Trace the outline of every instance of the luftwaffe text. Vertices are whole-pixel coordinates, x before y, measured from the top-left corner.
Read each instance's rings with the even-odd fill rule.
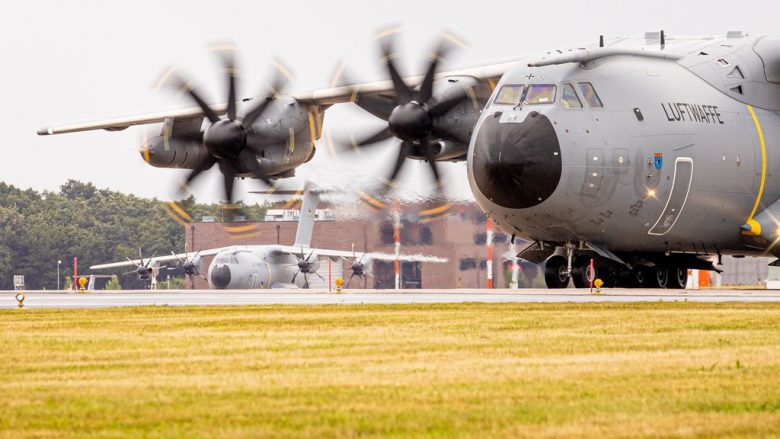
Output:
[[[661,103],[662,107],[669,122],[681,121],[716,124],[725,124],[722,120],[717,106],[682,103]]]

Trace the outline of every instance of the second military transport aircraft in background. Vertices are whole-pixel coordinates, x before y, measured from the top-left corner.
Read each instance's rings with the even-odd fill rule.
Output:
[[[104,270],[133,267],[140,278],[151,278],[162,266],[182,266],[185,272],[191,279],[201,271],[202,257],[214,256],[205,277],[211,289],[298,288],[310,288],[310,276],[315,276],[327,284],[324,278],[319,272],[321,257],[339,260],[333,267],[333,278],[345,276],[342,261],[348,263],[345,287],[349,287],[356,276],[365,282],[367,276],[371,276],[373,261],[400,261],[430,263],[444,263],[447,259],[434,256],[345,251],[310,247],[320,192],[307,183],[304,187],[302,203],[295,240],[293,246],[275,245],[239,245],[157,257],[104,264],[92,266],[91,270]]]

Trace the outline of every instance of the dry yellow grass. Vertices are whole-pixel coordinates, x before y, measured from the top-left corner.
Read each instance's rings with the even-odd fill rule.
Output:
[[[657,303],[652,304],[364,306],[179,308],[152,307],[96,310],[20,310],[0,312],[0,437],[293,437],[621,437],[780,436],[780,305]]]

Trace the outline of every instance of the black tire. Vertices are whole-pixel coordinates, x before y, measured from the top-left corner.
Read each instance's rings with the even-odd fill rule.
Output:
[[[669,274],[670,270],[664,265],[658,264],[653,267],[646,269],[646,279],[645,286],[648,288],[659,288],[664,289],[669,286]]]
[[[646,267],[636,266],[632,269],[624,272],[617,278],[617,286],[623,288],[639,288],[647,286],[648,271]]]
[[[590,263],[591,257],[586,255],[581,255],[575,259],[572,269],[572,280],[575,288],[590,288]],[[595,263],[598,261],[594,261],[594,267],[595,275],[593,278],[595,280],[599,276],[600,271]]]
[[[669,283],[668,288],[677,289],[685,289],[688,277],[688,272],[687,268],[675,267],[670,267],[668,271],[669,273]]]
[[[630,271],[629,276],[629,288],[642,288],[648,286],[650,274],[648,268],[640,266],[641,267],[636,267]]]
[[[545,268],[545,281],[548,288],[553,289],[559,289],[566,288],[568,285],[570,277],[567,272],[567,261],[564,257],[557,255],[551,257],[546,261]]]

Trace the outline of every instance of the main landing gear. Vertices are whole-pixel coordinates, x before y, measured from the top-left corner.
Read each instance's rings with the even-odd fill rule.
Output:
[[[653,288],[684,289],[687,282],[688,274],[687,268],[670,265],[661,264],[657,264],[652,267],[637,267],[629,273],[626,287]]]
[[[601,279],[606,287],[631,288],[647,288],[684,289],[687,282],[688,274],[688,268],[680,264],[658,262],[653,265],[645,266],[636,265],[630,270],[621,264],[590,253],[586,253],[573,257],[573,247],[568,247],[567,252],[567,257],[560,255],[553,255],[546,261],[545,272],[545,279],[547,287],[551,289],[567,288],[571,279],[575,288],[589,288],[592,280]]]

